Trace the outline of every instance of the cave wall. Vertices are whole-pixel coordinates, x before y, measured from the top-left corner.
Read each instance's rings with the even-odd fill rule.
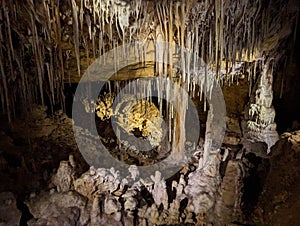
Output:
[[[296,41],[294,46],[290,46],[286,48],[290,55],[291,55],[291,59],[286,63],[286,68],[283,64],[275,75],[274,78],[274,105],[276,112],[276,120],[278,127],[278,131],[281,133],[288,129],[290,130],[299,129],[300,113],[300,108],[299,101],[300,91],[299,87],[300,83],[300,67],[299,63],[300,55],[300,20],[298,16],[297,34],[294,37]]]

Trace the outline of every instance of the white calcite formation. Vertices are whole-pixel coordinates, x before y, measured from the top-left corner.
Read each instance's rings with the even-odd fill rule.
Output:
[[[268,153],[270,152],[270,148],[274,145],[279,138],[278,134],[276,130],[276,123],[274,122],[275,116],[275,110],[272,104],[273,98],[273,92],[272,88],[273,78],[273,71],[269,61],[262,65],[263,69],[260,76],[258,81],[257,88],[255,91],[255,95],[254,102],[250,104],[249,111],[249,119],[247,123],[248,133],[248,138],[253,141],[257,141],[264,142],[268,145]]]
[[[166,188],[166,184],[163,178],[161,178],[161,174],[159,171],[155,171],[155,176],[151,176],[152,181],[154,182],[153,189],[150,190],[151,194],[152,193],[154,201],[156,205],[156,206],[160,206],[162,204],[165,209],[169,208],[168,207],[168,196]]]
[[[218,187],[221,181],[219,174],[219,168],[220,160],[218,155],[209,155],[207,162],[203,168],[199,168],[195,171],[189,175],[188,183],[184,191],[187,195],[189,197],[189,201],[190,207],[196,214],[205,213],[212,209],[216,200],[217,190],[218,192]]]
[[[34,218],[28,222],[30,226],[50,225],[121,225],[155,225],[183,224],[201,222],[230,222],[239,213],[241,204],[240,193],[242,187],[241,182],[244,175],[239,173],[238,163],[229,162],[223,183],[219,171],[220,162],[226,159],[219,154],[210,154],[207,163],[204,168],[197,168],[198,163],[185,166],[179,173],[179,177],[171,182],[171,189],[167,190],[167,183],[158,170],[147,180],[140,179],[132,185],[128,185],[128,181],[136,179],[139,174],[136,167],[130,167],[131,175],[124,179],[120,178],[119,173],[112,168],[108,169],[101,168],[97,169],[92,167],[86,172],[81,175],[76,175],[77,168],[72,157],[67,161],[62,161],[50,185],[50,191],[44,191],[37,195],[32,195],[26,203]],[[228,186],[234,190],[228,190]],[[181,205],[186,202],[185,207]],[[227,217],[222,214],[226,212]]]
[[[114,170],[113,167],[111,170],[107,170],[103,168],[96,169],[92,166],[87,172],[81,175],[81,177],[77,178],[74,182],[74,188],[77,192],[86,197],[92,200],[96,197],[107,192],[112,192],[116,190],[117,190],[120,185],[120,179],[118,175]],[[95,188],[95,184],[97,185]]]

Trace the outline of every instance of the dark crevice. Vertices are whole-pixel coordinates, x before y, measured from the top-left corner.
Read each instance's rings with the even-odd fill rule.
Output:
[[[29,225],[27,223],[31,218],[32,220],[33,216],[30,212],[26,204],[20,200],[17,200],[17,207],[22,213],[20,221],[20,226],[25,226]]]
[[[249,219],[248,219],[256,206],[263,188],[267,176],[269,171],[269,160],[267,159],[261,158],[252,153],[248,153],[245,157],[249,163],[250,167],[248,171],[248,175],[245,179],[244,182],[244,186],[242,198],[242,210],[246,220],[251,220]]]

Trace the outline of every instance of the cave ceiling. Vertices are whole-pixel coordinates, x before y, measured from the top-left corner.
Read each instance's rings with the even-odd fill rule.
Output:
[[[44,104],[46,97],[53,104],[64,106],[63,83],[68,82],[77,82],[91,63],[101,55],[116,47],[127,43],[136,42],[140,43],[143,48],[138,50],[141,55],[149,48],[142,45],[147,41],[160,40],[179,45],[188,49],[193,53],[192,58],[201,59],[213,69],[219,81],[230,81],[232,76],[239,74],[245,74],[251,78],[255,76],[256,63],[269,59],[275,66],[285,61],[290,56],[291,44],[295,36],[295,26],[298,13],[297,3],[293,1],[271,0],[231,1],[225,0],[207,1],[161,1],[157,2],[149,1],[93,0],[47,1],[20,1],[4,0],[0,12],[1,29],[0,66],[2,79],[0,83],[1,97],[1,103],[10,115],[14,114],[14,109],[21,104],[20,108],[36,103]],[[120,68],[112,80],[118,80],[157,75],[160,69],[154,66],[154,62],[142,61],[143,67],[138,64],[129,66],[129,69]],[[175,52],[171,51],[167,54],[170,62]],[[183,57],[180,53],[177,60]],[[172,69],[168,74],[173,74]],[[132,72],[129,76],[128,70]],[[107,59],[113,61],[117,59]]]

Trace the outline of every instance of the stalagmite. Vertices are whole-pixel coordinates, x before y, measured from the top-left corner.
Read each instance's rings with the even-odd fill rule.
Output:
[[[207,118],[205,136],[204,150],[202,164],[200,167],[206,167],[204,166],[208,163],[210,154],[212,152],[217,150],[211,150],[213,149],[212,144],[214,138],[212,136],[213,134],[212,129],[213,131],[212,124],[212,123],[214,115],[213,111],[213,107],[214,106],[210,105],[210,109],[209,109]],[[206,103],[206,100],[204,100],[204,103]],[[205,105],[206,107],[206,104]]]
[[[168,196],[166,188],[166,183],[164,179],[165,178],[161,178],[161,173],[158,171],[156,171],[154,176],[151,176],[152,181],[153,179],[154,184],[153,189],[151,192],[153,196],[155,204],[159,207],[161,203],[165,209],[169,208],[168,207]]]
[[[273,95],[272,85],[273,79],[273,75],[272,62],[268,61],[262,63],[263,68],[259,78],[257,91],[256,89],[255,94],[255,99],[254,103],[249,105],[249,121],[247,122],[248,132],[248,139],[256,141],[260,141],[265,142],[268,146],[268,153],[270,152],[270,148],[275,144],[278,139],[278,134],[276,130],[276,124],[274,120],[275,118],[275,111],[272,105]]]

